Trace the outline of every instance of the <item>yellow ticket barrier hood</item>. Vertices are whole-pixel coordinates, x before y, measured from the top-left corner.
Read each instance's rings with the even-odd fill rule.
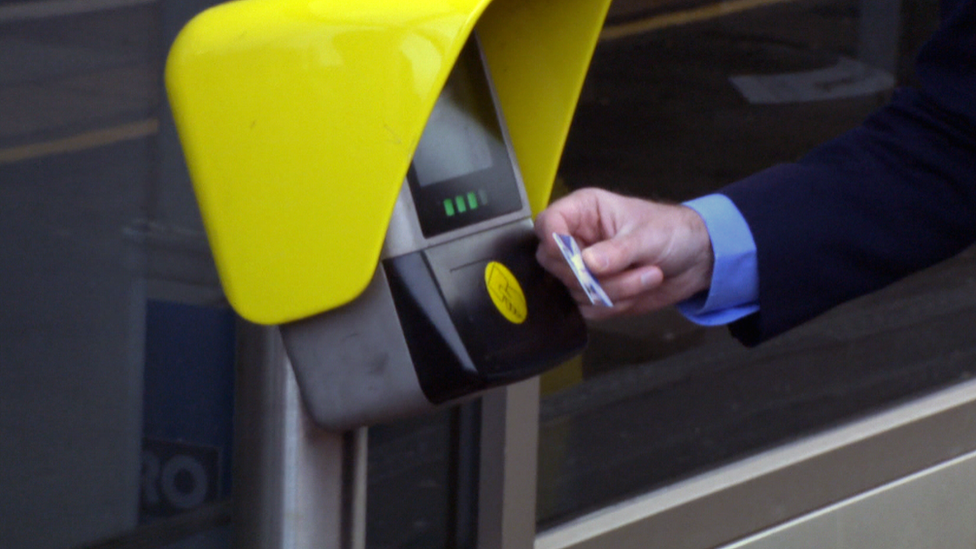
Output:
[[[166,85],[178,131],[225,293],[237,313],[262,325],[289,322],[338,307],[356,298],[374,275],[394,204],[429,114],[464,43],[476,24],[507,122],[534,213],[545,207],[579,94],[610,0],[251,0],[240,0],[211,8],[191,21],[173,44],[166,66]]]

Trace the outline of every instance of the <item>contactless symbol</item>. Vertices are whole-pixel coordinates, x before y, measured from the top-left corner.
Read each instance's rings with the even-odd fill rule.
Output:
[[[527,304],[524,293],[517,280],[510,270],[501,263],[492,261],[487,264],[485,271],[485,281],[488,292],[495,306],[506,319],[515,324],[520,324],[524,322],[527,316]]]

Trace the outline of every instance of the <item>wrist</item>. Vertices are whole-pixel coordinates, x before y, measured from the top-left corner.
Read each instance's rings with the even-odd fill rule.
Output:
[[[758,264],[756,246],[747,222],[731,200],[720,194],[711,194],[685,203],[684,205],[694,210],[705,225],[709,236],[711,274],[705,301],[696,311],[695,315],[718,315],[726,321],[731,317],[721,311],[725,311],[739,316],[753,312],[758,308]]]
[[[680,207],[683,212],[688,233],[687,238],[688,248],[690,252],[689,263],[689,271],[693,273],[694,277],[692,285],[692,295],[709,289],[714,271],[715,259],[711,238],[705,221],[697,211],[689,207],[681,205]]]

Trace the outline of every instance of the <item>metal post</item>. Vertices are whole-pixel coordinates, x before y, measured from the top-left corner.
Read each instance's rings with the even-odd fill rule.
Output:
[[[534,378],[521,383],[489,392],[483,398],[482,407],[480,484],[479,493],[478,549],[531,549],[534,545],[536,528],[536,486],[539,410],[539,378]]]
[[[244,324],[241,328],[238,377],[234,482],[235,522],[235,547],[269,549],[362,549],[365,545],[365,503],[366,429],[339,435],[321,430],[308,417],[303,406],[293,372],[276,329]]]

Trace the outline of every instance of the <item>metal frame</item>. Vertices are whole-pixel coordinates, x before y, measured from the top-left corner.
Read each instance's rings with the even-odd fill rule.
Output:
[[[646,548],[649,541],[674,548],[702,548],[719,546],[763,530],[976,450],[976,381],[968,381],[889,410],[768,451],[588,515],[537,536],[536,549]]]
[[[944,549],[972,549],[976,544],[976,465],[976,453],[970,453],[899,480],[737,542],[723,549],[784,549],[806,547],[834,547],[838,549],[915,549],[935,544]]]

